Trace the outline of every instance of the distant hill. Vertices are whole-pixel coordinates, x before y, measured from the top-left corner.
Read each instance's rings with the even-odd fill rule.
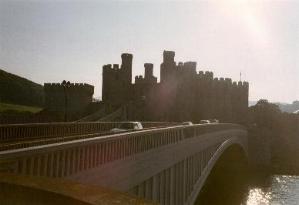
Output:
[[[299,110],[299,101],[295,101],[291,104],[279,103],[275,103],[278,105],[282,112],[294,113],[295,112]]]
[[[36,106],[43,107],[44,103],[44,95],[43,86],[39,84],[33,82],[29,80],[24,78],[7,72],[1,69],[0,70],[0,103],[6,103],[22,105]]]
[[[257,101],[250,101],[250,99],[248,103],[249,107],[252,106],[256,105]]]

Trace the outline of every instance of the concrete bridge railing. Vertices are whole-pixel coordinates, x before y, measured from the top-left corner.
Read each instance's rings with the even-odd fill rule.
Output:
[[[71,122],[66,123],[40,123],[18,124],[4,125],[0,125],[0,141],[4,141],[16,139],[41,138],[45,138],[65,136],[77,135],[98,133],[108,131],[118,126],[124,122],[77,122],[75,123]],[[156,127],[174,125],[179,123],[159,122],[141,122],[144,128]]]
[[[239,144],[247,152],[246,131],[242,126],[231,124],[210,124],[206,125],[180,126],[133,132],[73,141],[8,151],[4,151],[0,152],[0,172],[10,173],[34,176],[42,176],[58,178],[65,178],[82,183],[102,186],[125,192],[129,192],[138,196],[163,204],[192,204],[201,188],[209,172],[218,158],[225,149],[232,144]]]

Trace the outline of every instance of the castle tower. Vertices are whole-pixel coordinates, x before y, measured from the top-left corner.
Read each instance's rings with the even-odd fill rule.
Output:
[[[233,116],[232,111],[233,113],[232,106],[232,79],[228,78],[225,78],[225,88],[224,104],[225,106],[224,111],[224,116],[225,122],[232,122]]]
[[[132,64],[133,54],[123,53],[121,56],[122,62],[121,67],[117,64],[113,64],[113,67],[111,64],[105,65],[103,67],[103,76],[102,97],[103,101],[107,103],[113,107],[118,107],[124,103],[129,100],[130,96],[129,94],[130,94],[129,90],[131,86],[132,76]]]
[[[174,62],[175,52],[173,51],[164,51],[163,54],[163,61],[161,65],[160,72],[161,83],[162,82],[164,82],[171,78],[174,78],[176,66],[175,60]]]
[[[145,76],[144,74],[145,79],[150,79],[153,75],[153,64],[151,63],[146,63],[144,64],[145,72]]]
[[[112,77],[111,71],[112,69],[111,64],[106,64],[108,65],[103,65],[102,70],[103,68],[102,77],[102,99],[103,101],[107,101],[109,98],[110,86],[111,88],[110,83],[111,82],[113,75]]]
[[[133,55],[128,53],[124,53],[121,55],[122,61],[121,68],[123,75],[123,81],[126,85],[130,85],[132,81],[132,63]]]
[[[170,64],[174,62],[175,52],[173,51],[166,51],[166,49],[163,53],[163,63],[168,64]]]

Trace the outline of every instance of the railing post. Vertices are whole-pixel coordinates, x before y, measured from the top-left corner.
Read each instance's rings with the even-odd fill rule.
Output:
[[[153,176],[153,187],[152,189],[153,193],[152,197],[153,201],[158,202],[159,197],[158,199],[159,193],[158,195],[159,191],[159,179],[158,175],[154,175],[156,176]]]

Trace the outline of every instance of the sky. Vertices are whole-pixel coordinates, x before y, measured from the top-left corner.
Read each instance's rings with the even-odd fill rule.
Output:
[[[74,82],[82,82],[91,84],[95,86],[95,97],[101,98],[102,66],[106,64],[121,63],[120,53],[133,53],[133,76],[145,74],[143,64],[147,62],[154,63],[154,74],[159,78],[163,50],[172,50],[176,52],[175,61],[197,61],[197,70],[213,71],[215,77],[229,77],[236,81],[241,79],[250,82],[249,100],[267,99],[272,102],[283,102],[290,103],[299,98],[299,1],[249,1],[241,0],[197,1],[62,1],[55,0],[47,1],[24,1],[0,0],[0,69],[19,75],[41,84],[48,82],[61,82],[65,79]]]

